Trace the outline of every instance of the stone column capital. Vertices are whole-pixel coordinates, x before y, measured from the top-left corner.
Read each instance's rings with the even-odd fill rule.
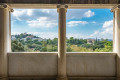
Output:
[[[111,9],[111,12],[113,12],[118,9],[120,9],[120,4],[119,4],[115,6]]]
[[[68,5],[64,4],[58,4],[57,7],[57,12],[59,12],[59,9],[64,8],[62,9],[66,9],[66,13],[67,11]]]
[[[12,12],[14,11],[12,7],[5,3],[1,3],[0,6],[0,8],[8,9],[11,13]]]

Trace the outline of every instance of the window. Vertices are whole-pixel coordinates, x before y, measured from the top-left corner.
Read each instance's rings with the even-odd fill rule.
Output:
[[[56,9],[14,9],[14,12],[12,13],[11,22],[11,36],[12,42],[11,40],[12,47],[12,51],[15,52],[57,52],[58,50],[58,14]]]
[[[110,9],[69,9],[67,10],[66,33],[66,38],[67,36],[66,42],[66,46],[67,52],[112,52],[113,44],[113,13],[110,12]],[[12,19],[11,17],[12,24],[11,31],[12,47],[12,51],[15,52],[57,52],[58,50],[58,14],[56,9],[13,9],[15,10],[12,14]]]
[[[67,52],[112,52],[113,44],[113,40],[112,42],[113,38],[113,13],[110,12],[110,9],[68,9],[67,14],[67,33],[66,31],[67,35],[67,41],[66,39],[67,48]]]

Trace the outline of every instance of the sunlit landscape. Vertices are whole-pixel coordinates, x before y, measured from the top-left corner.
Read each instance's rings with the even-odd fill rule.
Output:
[[[112,52],[113,46],[113,19],[113,15],[110,11],[109,9],[68,9],[66,19],[66,51],[69,52]],[[11,20],[12,22],[11,35],[12,43],[12,51],[15,52],[58,52],[58,14],[56,9],[15,9],[15,10],[12,14]]]
[[[19,35],[12,35],[12,51],[15,52],[57,52],[58,50],[58,38],[50,39],[43,39],[43,38],[32,35],[32,34],[23,33]],[[112,40],[104,39],[79,39],[72,37],[68,38],[67,37],[66,44],[67,45],[66,48],[67,52],[112,52]]]

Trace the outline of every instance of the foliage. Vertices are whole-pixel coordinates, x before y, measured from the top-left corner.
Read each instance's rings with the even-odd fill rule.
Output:
[[[12,41],[12,51],[15,52],[23,52],[24,51],[24,47],[21,42],[20,42],[16,40]]]
[[[19,35],[15,35],[16,39],[17,40],[12,40],[12,51],[15,52],[24,52],[22,51],[31,52],[57,52],[58,50],[58,38],[50,39],[43,39],[41,38],[42,40],[40,40],[36,39],[41,37],[38,37],[31,34],[23,33]],[[98,39],[96,38],[94,42],[94,44],[89,44],[87,43],[87,39],[79,39],[72,37],[68,38],[70,39],[66,39],[66,48],[67,52],[112,52],[112,47],[113,49],[112,45],[113,45],[112,41],[110,41],[107,39]],[[26,39],[26,40],[23,39],[27,38]],[[35,38],[34,40],[32,39]]]

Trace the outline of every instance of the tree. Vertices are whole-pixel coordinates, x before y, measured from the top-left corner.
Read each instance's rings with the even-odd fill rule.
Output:
[[[36,51],[40,51],[41,50],[41,46],[36,46],[34,50]]]
[[[31,52],[35,51],[46,52],[44,51],[54,52],[58,51],[58,38],[44,40],[40,41],[37,39],[33,40],[32,38],[40,38],[31,34],[24,33],[20,33],[22,34],[16,35],[15,34],[16,40],[13,40],[12,43],[12,50],[13,52],[18,51],[16,52],[24,51],[28,51],[30,52],[33,51]],[[80,39],[72,37],[68,38],[66,38],[66,43],[67,49],[66,47],[67,52],[74,52],[72,51],[77,52],[108,52],[112,51],[113,45],[112,41],[110,41],[107,39],[93,39],[95,40],[94,45],[92,44],[87,44],[87,39]],[[23,38],[27,38],[27,39],[25,42]]]
[[[39,50],[42,52],[46,52],[47,50],[47,48],[45,47],[43,47]]]
[[[16,40],[12,41],[12,51],[15,52],[19,52],[24,51],[24,47],[21,42],[20,42]]]
[[[72,52],[72,49],[69,47],[67,47],[67,52]]]
[[[70,37],[70,43],[74,43],[74,38],[72,37]]]

